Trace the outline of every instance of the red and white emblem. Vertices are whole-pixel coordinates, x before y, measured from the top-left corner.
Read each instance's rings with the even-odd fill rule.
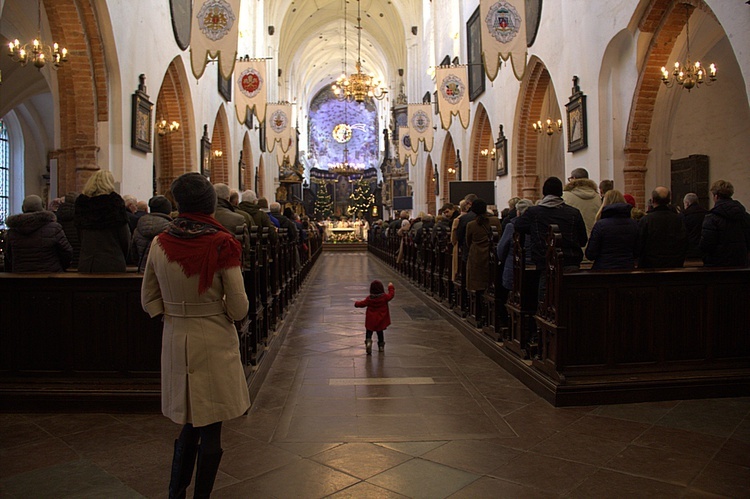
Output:
[[[253,68],[248,68],[241,73],[238,79],[238,86],[243,95],[249,98],[254,98],[260,91],[263,85],[263,81],[259,72]]]

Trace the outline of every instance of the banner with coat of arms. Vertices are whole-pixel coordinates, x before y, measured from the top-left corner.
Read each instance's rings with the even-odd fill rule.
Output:
[[[412,148],[412,140],[409,127],[399,127],[399,149],[398,147],[399,160],[402,165],[406,166],[408,160],[413,165],[415,165],[417,160],[416,153]]]
[[[218,58],[221,73],[226,80],[230,79],[234,68],[237,54],[239,15],[240,0],[196,0],[193,8],[192,15],[190,47],[192,72],[197,79],[203,75],[209,57]]]
[[[236,116],[240,123],[246,123],[247,112],[254,113],[259,122],[264,122],[266,113],[266,59],[254,59],[249,61],[239,61],[236,63],[235,80],[236,91],[235,92],[235,104]]]
[[[275,104],[267,104],[266,111],[266,119],[265,128],[267,148],[269,152],[273,152],[276,142],[279,142],[279,146],[284,154],[288,151],[292,144],[291,105],[287,103],[279,103]]]
[[[428,152],[432,151],[434,143],[434,133],[432,119],[432,104],[408,104],[408,122],[410,133],[412,149],[416,153],[418,150],[420,141],[424,141],[425,148]]]
[[[442,128],[447,130],[450,127],[453,115],[458,115],[461,123],[464,129],[468,128],[470,120],[470,102],[468,94],[468,72],[466,64],[457,66],[440,66],[436,68],[437,96]]]
[[[499,72],[500,60],[507,61],[510,57],[515,76],[518,80],[522,79],[526,69],[527,49],[525,8],[525,0],[480,0],[480,14],[481,36],[484,63],[487,76],[493,82]]]

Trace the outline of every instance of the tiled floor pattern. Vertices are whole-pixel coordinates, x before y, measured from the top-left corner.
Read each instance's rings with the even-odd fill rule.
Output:
[[[555,409],[481,354],[435,310],[425,306],[402,279],[367,254],[323,254],[295,305],[286,340],[249,415],[225,424],[223,436],[224,455],[213,496],[219,498],[331,498],[634,497],[750,497],[750,398],[679,401]],[[179,428],[161,415],[115,414],[0,414],[0,498],[166,497],[172,442]],[[392,326],[386,331],[386,352],[364,355],[364,310],[353,308],[353,300],[365,297],[373,278],[395,281],[397,295],[391,306]]]

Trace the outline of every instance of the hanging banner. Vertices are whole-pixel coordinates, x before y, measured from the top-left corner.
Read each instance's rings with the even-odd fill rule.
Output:
[[[265,120],[267,91],[266,93],[266,59],[254,59],[249,61],[239,61],[236,63],[235,80],[235,108],[238,121],[242,124],[246,122],[247,112],[254,113],[260,124]]]
[[[412,148],[412,141],[410,134],[409,127],[399,127],[399,160],[402,165],[406,166],[408,161],[410,161],[412,165],[415,165],[417,160],[416,153]]]
[[[266,109],[266,130],[267,150],[270,152],[274,150],[276,142],[278,142],[282,152],[286,153],[291,146],[291,135],[292,131],[291,122],[291,105],[287,103],[283,104],[267,104]]]
[[[522,79],[526,69],[527,49],[525,8],[525,0],[480,0],[480,16],[482,52],[486,73],[490,80],[494,81],[498,73],[500,65],[500,60],[507,61],[510,57],[515,76],[518,80]]]
[[[440,66],[436,68],[437,96],[442,128],[447,130],[450,127],[453,115],[458,115],[463,128],[467,129],[469,125],[470,115],[470,103],[468,95],[468,72],[466,64],[457,66]]]
[[[418,151],[420,141],[424,142],[426,151],[431,153],[434,143],[434,134],[432,118],[432,104],[408,104],[408,121],[410,132],[412,147],[413,152]]]
[[[218,59],[221,73],[225,80],[230,80],[233,71],[237,54],[239,15],[240,0],[196,0],[193,7],[190,44],[192,72],[197,79],[203,75],[209,57]]]
[[[280,179],[284,177],[287,174],[281,173],[281,168],[284,164],[286,159],[287,168],[291,169],[296,161],[296,128],[290,128],[290,134],[275,150],[277,165],[280,169]],[[281,145],[282,145],[286,145],[286,151]]]

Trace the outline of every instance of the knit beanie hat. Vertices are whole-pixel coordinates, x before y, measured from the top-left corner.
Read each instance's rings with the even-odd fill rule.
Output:
[[[204,175],[196,172],[190,172],[182,175],[172,182],[170,189],[177,204],[180,213],[195,213],[212,214],[216,211],[217,199],[214,187]]]
[[[25,213],[36,212],[44,210],[42,200],[39,196],[35,195],[28,195],[24,200],[22,204],[22,212]]]
[[[481,199],[477,199],[477,200],[473,202],[470,211],[471,211],[479,216],[486,216],[487,212],[487,205],[485,201]]]
[[[636,206],[636,202],[634,198],[631,194],[624,194],[624,198],[627,204],[628,204],[635,208]]]
[[[384,294],[385,292],[384,287],[382,282],[378,280],[375,280],[371,282],[370,289],[370,293],[371,295],[375,295]]]
[[[151,213],[158,213],[165,214],[169,215],[172,211],[172,206],[170,201],[166,197],[161,195],[158,195],[151,198],[148,203],[149,209]]]
[[[542,190],[544,196],[551,195],[561,197],[563,193],[563,187],[562,182],[559,178],[555,177],[550,177],[543,183],[543,192]]]

